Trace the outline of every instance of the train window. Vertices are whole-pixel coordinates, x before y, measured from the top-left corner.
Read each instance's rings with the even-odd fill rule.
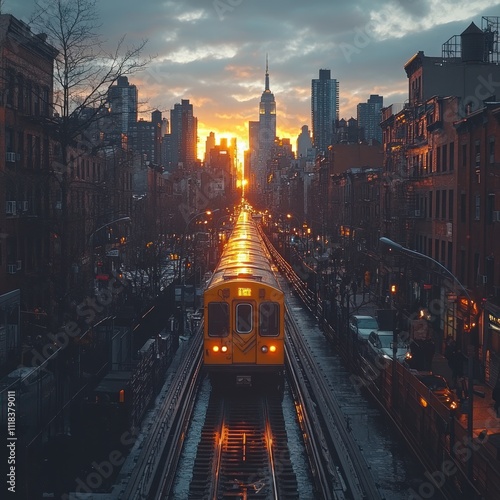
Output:
[[[279,336],[279,304],[275,302],[261,302],[259,309],[259,330],[261,336]]]
[[[229,305],[225,302],[210,302],[208,305],[208,335],[212,337],[227,337],[229,334]]]
[[[236,329],[238,333],[247,333],[251,332],[253,327],[252,314],[253,309],[251,304],[247,303],[239,303],[236,307]]]

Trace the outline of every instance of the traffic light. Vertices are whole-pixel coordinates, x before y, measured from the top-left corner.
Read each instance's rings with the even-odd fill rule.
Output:
[[[394,284],[392,284],[390,288],[391,294],[393,295],[397,293],[397,286]]]
[[[188,258],[186,258],[185,263],[185,268],[186,270],[191,268],[191,263]]]

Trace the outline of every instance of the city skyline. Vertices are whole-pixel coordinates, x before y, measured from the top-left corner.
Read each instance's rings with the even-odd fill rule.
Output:
[[[328,69],[340,85],[340,118],[356,117],[356,106],[375,94],[383,96],[385,106],[406,101],[408,84],[403,65],[420,49],[427,55],[440,56],[442,44],[453,36],[458,35],[473,21],[481,28],[481,17],[499,15],[500,0],[489,1],[481,0],[470,1],[360,0],[346,4],[329,0],[318,0],[307,5],[300,1],[250,2],[246,0],[187,0],[180,2],[150,0],[141,4],[126,0],[97,3],[96,7],[103,21],[100,31],[111,49],[115,47],[121,36],[126,35],[126,45],[134,45],[147,38],[145,54],[157,56],[145,71],[129,76],[130,83],[137,86],[142,113],[139,117],[149,120],[153,109],[159,109],[167,119],[172,108],[183,99],[190,99],[198,120],[198,157],[203,158],[205,140],[212,131],[217,139],[237,137],[240,158],[248,145],[248,122],[258,119],[259,103],[265,83],[266,53],[269,58],[270,88],[276,99],[278,136],[289,138],[294,146],[303,124],[311,127],[311,80],[317,77],[319,69]],[[27,23],[34,8],[32,1],[4,0],[2,13],[10,13]]]

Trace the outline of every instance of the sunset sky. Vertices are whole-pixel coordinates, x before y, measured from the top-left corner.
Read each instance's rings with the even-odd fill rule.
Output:
[[[431,56],[440,56],[442,44],[455,35],[459,35],[473,20],[481,29],[483,16],[500,16],[500,0],[177,0],[105,0],[96,2],[102,21],[101,31],[112,48],[123,34],[131,45],[147,38],[146,53],[156,58],[144,73],[134,75],[128,79],[139,88],[139,101],[145,101],[149,109],[158,108],[169,119],[169,110],[182,99],[189,99],[198,118],[199,156],[203,154],[206,137],[212,130],[217,138],[237,136],[240,157],[248,142],[248,120],[258,120],[258,105],[264,86],[266,53],[269,58],[270,87],[276,98],[278,135],[290,138],[294,148],[301,126],[306,124],[311,128],[310,105],[311,79],[318,78],[319,68],[331,69],[331,76],[340,82],[340,118],[356,117],[356,105],[367,100],[370,94],[384,95],[384,105],[404,102],[407,96],[407,81],[403,66],[419,49]],[[4,0],[2,11],[26,21],[34,8],[33,0]]]

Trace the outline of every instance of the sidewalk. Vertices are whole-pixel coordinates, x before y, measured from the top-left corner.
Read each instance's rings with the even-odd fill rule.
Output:
[[[474,381],[474,388],[475,393],[473,397],[473,433],[476,437],[484,431],[489,435],[495,434],[500,435],[500,418],[496,417],[493,405],[492,393],[492,389],[485,384]],[[351,298],[350,308],[351,314],[355,314],[375,316],[378,306],[366,293],[365,298],[363,302],[363,295],[359,293],[355,297]],[[432,366],[432,372],[445,378],[451,388],[452,386],[452,374],[446,358],[437,351],[433,357]],[[467,428],[467,412],[457,415],[457,421],[465,428]],[[476,394],[484,394],[484,398],[480,396]]]

